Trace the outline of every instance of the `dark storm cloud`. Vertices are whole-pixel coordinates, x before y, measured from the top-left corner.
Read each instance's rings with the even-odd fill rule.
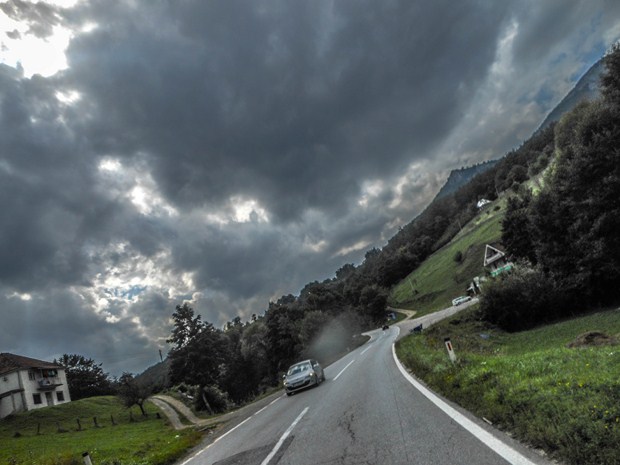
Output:
[[[94,358],[115,374],[138,370],[156,361],[170,329],[169,316],[186,299],[204,319],[219,325],[239,314],[246,320],[283,294],[297,293],[307,282],[329,278],[346,262],[360,263],[366,250],[381,245],[428,204],[454,167],[498,157],[527,137],[572,84],[575,74],[618,35],[619,7],[608,2],[459,2],[339,1],[113,2],[98,0],[63,9],[44,4],[18,1],[0,3],[0,11],[28,27],[8,34],[13,39],[29,34],[48,38],[55,26],[70,27],[74,35],[67,51],[68,68],[48,78],[25,76],[23,70],[0,64],[0,263],[0,349],[45,358],[75,351]],[[550,96],[544,104],[535,99],[543,87]]]
[[[349,198],[359,193],[359,180],[369,176],[383,177],[405,167],[413,158],[425,156],[459,116],[471,95],[463,91],[483,78],[494,55],[495,44],[504,13],[490,8],[474,9],[463,3],[443,2],[428,10],[406,3],[367,2],[307,3],[206,2],[175,4],[172,11],[156,11],[150,5],[139,11],[116,11],[105,3],[105,16],[113,15],[115,21],[102,19],[96,32],[73,42],[68,54],[71,67],[66,79],[88,95],[97,110],[87,129],[91,139],[101,143],[102,150],[119,151],[128,156],[139,149],[151,153],[157,181],[172,201],[184,206],[225,200],[231,194],[240,192],[260,199],[278,219],[285,221],[297,216],[307,207],[343,211]],[[159,14],[176,18],[163,27],[151,18]]]

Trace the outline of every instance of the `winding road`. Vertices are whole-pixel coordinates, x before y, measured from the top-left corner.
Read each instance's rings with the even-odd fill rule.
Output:
[[[325,369],[327,380],[319,386],[288,397],[281,393],[264,400],[245,416],[232,420],[214,437],[178,465],[276,465],[361,465],[419,464],[430,465],[456,464],[471,465],[545,465],[549,463],[542,457],[456,406],[432,393],[409,375],[396,359],[393,347],[394,342],[411,328],[421,323],[426,326],[465,307],[461,306],[411,320],[406,320],[384,331],[369,331],[370,341],[345,356]]]

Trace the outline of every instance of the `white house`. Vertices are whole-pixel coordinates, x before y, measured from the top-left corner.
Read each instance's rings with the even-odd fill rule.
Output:
[[[498,247],[500,246],[493,246],[486,244],[483,266],[489,271],[491,276],[495,277],[505,271],[510,271],[513,267],[513,263],[509,259],[505,252]]]
[[[70,402],[70,396],[64,368],[56,364],[9,353],[0,353],[0,418],[4,418],[11,413],[30,410],[47,406]]]

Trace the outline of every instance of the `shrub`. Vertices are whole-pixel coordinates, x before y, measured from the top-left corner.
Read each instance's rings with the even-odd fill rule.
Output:
[[[219,413],[224,412],[229,408],[231,403],[227,394],[216,386],[211,385],[201,388],[203,389],[197,388],[194,397],[195,407],[197,411],[206,410],[210,410],[214,413]]]
[[[522,264],[516,267],[512,273],[500,275],[500,277],[486,286],[480,302],[481,312],[485,320],[499,326],[507,331],[516,331],[531,328],[541,323],[554,320],[571,309],[567,306],[569,296],[557,290],[553,280],[538,267],[531,268]]]

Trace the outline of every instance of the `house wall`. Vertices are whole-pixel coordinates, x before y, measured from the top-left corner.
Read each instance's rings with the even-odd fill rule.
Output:
[[[0,376],[0,396],[6,395],[0,399],[0,418],[3,418],[11,413],[25,410],[25,404],[24,404],[22,392],[20,392],[20,380],[18,372],[5,374]]]
[[[65,373],[63,369],[58,369],[58,373],[57,377],[51,378],[45,378],[56,384],[63,384],[60,386],[56,386],[53,390],[45,391],[38,390],[40,389],[39,381],[44,379],[41,375],[40,371],[35,371],[35,379],[30,381],[29,377],[28,370],[24,370],[20,372],[21,379],[24,390],[24,396],[28,411],[29,410],[70,402],[70,397]],[[34,394],[41,394],[41,403],[35,405]],[[59,401],[57,392],[62,392],[65,400]],[[46,394],[47,392],[51,393],[50,399]]]
[[[64,369],[58,369],[58,376],[51,378],[47,378],[54,384],[61,384],[61,385],[47,391],[40,390],[39,381],[43,379],[40,370],[32,370],[35,379],[30,379],[29,370],[22,370],[7,374],[0,377],[0,395],[13,390],[23,389],[23,392],[15,392],[0,400],[0,419],[12,413],[27,410],[31,410],[53,405],[57,405],[71,401]],[[40,403],[35,403],[35,394],[40,394]],[[62,393],[63,400],[58,399],[58,392]],[[3,381],[5,377],[8,381]],[[49,397],[46,393],[50,393]]]

